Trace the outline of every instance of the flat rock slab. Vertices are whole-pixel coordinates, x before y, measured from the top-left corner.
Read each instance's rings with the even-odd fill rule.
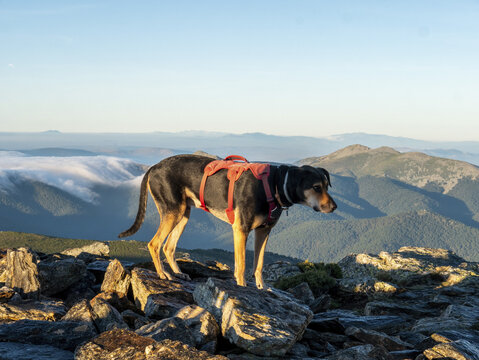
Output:
[[[68,350],[72,350],[81,343],[91,338],[96,335],[86,324],[79,324],[78,322],[58,321],[58,322],[34,320],[20,320],[15,322],[0,324],[0,340],[5,341],[18,342],[41,345],[49,345]]]
[[[440,310],[428,307],[422,304],[418,305],[410,304],[412,305],[398,303],[398,302],[374,301],[366,304],[364,311],[366,315],[371,315],[375,316],[380,315],[397,315],[409,318],[431,317],[440,315]]]
[[[350,327],[346,329],[346,335],[353,337],[364,343],[368,344],[379,345],[384,346],[387,350],[392,351],[397,351],[411,349],[412,345],[409,344],[396,337],[390,336],[384,333],[372,330],[362,329],[355,327]]]
[[[131,273],[131,285],[136,305],[149,317],[155,318],[159,319],[169,317],[185,306],[193,303],[193,297],[194,285],[185,281],[178,280],[176,281],[163,280],[159,278],[156,272],[141,268],[134,268]]]
[[[0,342],[0,359],[5,360],[74,360],[73,352],[68,351],[55,347],[47,345],[38,345],[26,344],[11,342]]]
[[[425,350],[423,354],[428,359],[441,359],[448,358],[446,359],[469,360],[479,360],[479,347],[471,343],[466,340],[460,340],[453,342],[449,343],[445,343],[439,344],[430,349]]]
[[[71,256],[76,257],[88,263],[95,260],[97,257],[108,256],[110,251],[108,243],[100,242],[93,242],[95,243],[78,248],[73,248],[65,250],[60,254],[62,254]]]
[[[365,329],[385,332],[387,334],[391,334],[403,329],[406,321],[403,317],[392,315],[364,316],[359,315],[352,311],[348,310],[331,310],[321,313],[315,314],[314,317],[309,326],[311,328],[319,331],[323,331],[339,333],[343,333],[347,327],[353,326]]]
[[[306,305],[300,304],[284,292],[259,290],[252,286],[244,287],[238,286],[232,281],[209,278],[206,283],[198,284],[195,290],[194,296],[196,303],[212,313],[220,326],[222,334],[236,345],[254,354],[269,356],[273,355],[280,356],[284,355],[302,335],[312,318],[313,314]]]
[[[154,339],[141,336],[131,331],[123,329],[115,329],[103,333],[92,339],[86,343],[78,347],[75,351],[75,360],[109,360],[113,359],[118,360],[146,360],[145,349],[148,346],[155,343]]]
[[[207,352],[198,350],[179,341],[173,341],[168,339],[148,346],[145,350],[146,360],[159,360],[157,359],[167,360],[228,360],[228,358],[220,355],[212,355]]]
[[[48,320],[53,321],[57,320],[66,314],[66,306],[61,302],[43,300],[45,301],[41,301],[28,300],[15,303],[8,303],[0,304],[0,320],[14,321],[23,319],[38,320]]]

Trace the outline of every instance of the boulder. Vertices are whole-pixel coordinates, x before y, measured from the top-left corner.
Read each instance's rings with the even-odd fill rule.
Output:
[[[136,333],[139,335],[153,338],[154,340],[159,341],[166,339],[177,340],[182,342],[190,346],[195,346],[195,340],[192,333],[188,327],[183,320],[175,317],[167,318],[166,319],[160,320],[154,323],[148,324],[136,330]]]
[[[325,294],[321,295],[317,298],[313,300],[313,302],[309,305],[311,310],[315,313],[323,312],[327,310],[328,310],[331,305],[331,298],[328,294]]]
[[[102,298],[97,296],[90,300],[90,305],[92,310],[93,320],[100,333],[102,332],[114,329],[128,329],[128,326],[125,322],[120,314],[117,309],[116,309],[105,300]]]
[[[157,273],[146,269],[138,268],[134,268],[131,273],[131,285],[136,306],[142,310],[148,317],[160,319],[170,317],[184,306],[193,303],[193,297],[194,285],[179,279],[175,281],[163,280],[158,277]]]
[[[356,346],[346,349],[338,351],[333,354],[321,359],[330,360],[390,360],[391,358],[388,353],[385,349],[381,347],[377,347],[370,344],[360,345]]]
[[[72,352],[48,345],[36,345],[11,342],[0,342],[0,359],[5,360],[73,360],[74,358]]]
[[[121,262],[116,259],[111,261],[107,268],[101,288],[101,292],[115,292],[122,296],[127,296],[128,291],[130,284],[131,276],[129,271],[124,268]]]
[[[320,331],[324,331],[338,333],[344,333],[345,329],[351,326],[359,327],[359,328],[384,332],[390,335],[391,334],[403,330],[407,322],[403,317],[392,315],[366,316],[361,316],[350,310],[344,310],[338,309],[316,314],[308,327]]]
[[[427,306],[427,304],[419,302],[419,304],[411,303],[405,304],[398,302],[373,301],[366,304],[364,311],[365,315],[375,316],[380,315],[395,315],[402,316],[406,318],[414,318],[432,316],[436,316],[440,314],[439,310]]]
[[[107,302],[119,311],[121,312],[127,310],[138,311],[138,308],[125,296],[121,296],[115,292],[101,292],[95,296],[94,299],[101,299]]]
[[[181,342],[167,339],[157,343],[150,345],[145,348],[146,360],[155,360],[159,359],[166,360],[189,360],[193,359],[198,360],[228,360],[228,358],[220,355],[212,355],[204,351],[200,351]]]
[[[311,319],[313,314],[306,305],[299,304],[285,292],[273,291],[262,291],[253,286],[243,287],[238,286],[232,281],[209,278],[206,283],[198,284],[194,292],[194,296],[196,303],[209,311],[215,318],[220,326],[222,335],[238,346],[254,354],[269,356],[273,355],[280,356],[284,355],[302,335]]]
[[[195,279],[213,277],[223,279],[228,279],[233,278],[233,273],[230,268],[226,265],[215,261],[209,261],[204,263],[187,258],[180,258],[176,260],[179,267],[182,272],[188,275],[191,279]]]
[[[380,345],[390,351],[395,351],[411,349],[412,345],[409,344],[396,337],[390,336],[384,333],[371,330],[363,329],[355,327],[350,327],[346,329],[345,334],[349,336],[353,337],[362,342],[368,344],[376,345]]]
[[[44,295],[49,296],[57,294],[65,290],[69,287],[82,279],[86,276],[86,266],[83,261],[73,257],[63,256],[57,254],[53,254],[42,258],[38,265],[41,287],[41,294]]]
[[[0,321],[14,321],[23,319],[38,320],[44,320],[55,321],[62,317],[66,312],[65,305],[61,302],[50,300],[34,301],[36,300],[25,300],[17,302],[0,304]]]
[[[289,262],[283,261],[279,261],[267,264],[263,267],[263,280],[269,283],[273,283],[284,277],[290,277],[301,273],[300,268],[296,265]]]
[[[315,299],[313,293],[310,288],[308,284],[309,283],[303,282],[296,286],[288,289],[286,291],[293,295],[295,298],[308,305],[311,305],[314,301]]]
[[[68,311],[61,319],[61,321],[77,322],[89,326],[93,332],[97,332],[96,331],[94,320],[95,316],[93,310],[88,301],[84,299],[73,306]]]
[[[155,343],[153,339],[141,336],[131,331],[123,329],[116,329],[104,332],[78,347],[75,351],[75,360],[109,360],[113,359],[118,360],[146,360],[145,349],[148,346]]]
[[[217,322],[212,314],[205,309],[197,305],[189,305],[181,309],[174,315],[175,317],[183,320],[190,330],[193,336],[197,348],[201,349],[208,344],[208,348],[214,351],[216,348],[217,340],[220,330]]]
[[[49,345],[63,349],[72,350],[81,343],[91,338],[96,335],[91,328],[84,324],[79,324],[78,322],[60,321],[20,320],[13,322],[0,324],[0,340],[5,341],[18,342],[42,345]]]
[[[428,349],[423,352],[424,356],[428,359],[443,359],[472,360],[479,360],[479,346],[473,344],[466,340],[458,340],[453,342],[447,343],[442,343],[437,345],[430,349]]]
[[[109,247],[108,243],[102,242],[94,242],[94,243],[78,248],[67,249],[61,252],[61,254],[66,255],[72,256],[80,259],[88,263],[97,259],[98,257],[109,256]]]
[[[128,309],[120,313],[123,319],[128,325],[131,329],[138,329],[143,326],[148,324],[152,322],[147,318],[131,310]]]
[[[68,307],[71,307],[77,303],[83,300],[91,300],[96,294],[93,288],[95,285],[95,276],[91,272],[87,271],[86,275],[81,279],[77,282],[66,289],[62,292],[56,295],[62,299]]]
[[[37,265],[38,259],[37,255],[31,249],[22,247],[17,249],[8,249],[7,254],[7,264],[5,270],[5,285],[19,293],[24,298],[35,299],[39,299],[40,293],[40,284],[39,273]]]

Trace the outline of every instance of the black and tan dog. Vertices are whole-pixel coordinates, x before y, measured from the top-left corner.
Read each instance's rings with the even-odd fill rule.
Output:
[[[158,231],[149,243],[148,247],[158,274],[163,279],[173,279],[172,275],[165,271],[160,260],[161,244],[167,260],[176,277],[186,279],[187,275],[181,272],[174,258],[177,243],[188,221],[192,205],[200,208],[199,193],[204,167],[213,160],[208,157],[196,155],[178,155],[163,160],[149,169],[142,180],[138,212],[134,223],[131,228],[121,233],[119,237],[129,236],[137,232],[145,218],[148,188],[156,204],[161,220]],[[238,285],[245,286],[245,248],[248,235],[251,230],[255,230],[254,259],[254,274],[257,287],[263,288],[262,270],[264,253],[269,234],[279,217],[280,211],[275,219],[268,221],[269,207],[262,182],[256,179],[250,171],[246,171],[236,182],[234,192],[234,209],[235,219],[232,225],[234,235],[235,277]],[[325,169],[308,166],[281,166],[271,166],[268,181],[279,207],[285,208],[295,204],[301,204],[325,213],[330,213],[336,209],[336,204],[327,191],[330,181],[329,173]],[[209,211],[217,218],[229,222],[224,210],[228,207],[228,188],[227,169],[219,171],[208,178],[204,194]]]

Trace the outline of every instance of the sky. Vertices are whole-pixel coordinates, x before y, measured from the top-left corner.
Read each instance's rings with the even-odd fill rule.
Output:
[[[258,132],[280,135],[303,135],[321,137],[344,133],[362,132],[431,140],[479,140],[479,1],[406,0],[400,1],[305,1],[301,0],[187,1],[86,1],[0,0],[0,132],[54,130],[66,132],[135,132],[199,130],[237,133]]]

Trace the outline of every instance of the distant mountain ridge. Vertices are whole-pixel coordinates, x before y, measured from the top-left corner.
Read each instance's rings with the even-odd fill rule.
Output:
[[[324,137],[318,136],[281,136],[258,133],[235,134],[201,131],[193,131],[172,133],[164,132],[138,133],[65,133],[54,131],[49,131],[38,133],[12,133],[0,132],[0,148],[7,150],[28,151],[47,148],[59,148],[85,150],[99,154],[124,157],[147,164],[153,164],[165,157],[179,153],[191,153],[200,150],[223,157],[232,154],[241,154],[251,160],[285,162],[294,162],[307,157],[325,155],[350,145],[359,143],[374,148],[388,146],[403,151],[420,151],[431,155],[466,161],[479,165],[479,141],[426,141],[401,137],[360,133],[344,134]]]

